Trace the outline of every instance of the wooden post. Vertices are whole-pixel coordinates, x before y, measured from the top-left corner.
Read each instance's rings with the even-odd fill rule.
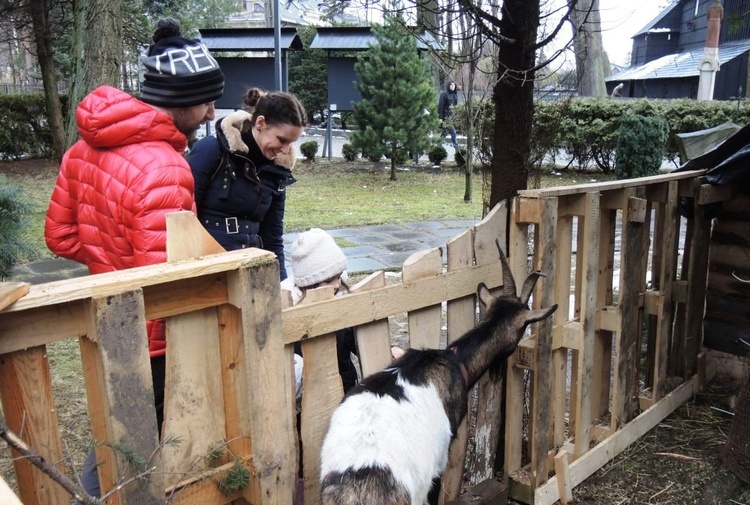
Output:
[[[440,347],[441,327],[442,322],[441,305],[434,305],[408,312],[408,322],[410,347],[414,349],[436,349]],[[438,276],[442,271],[442,251],[438,247],[413,253],[403,264],[403,284],[419,279]]]
[[[366,377],[386,367],[392,360],[389,328],[387,319],[380,320],[358,326],[356,330],[356,336],[359,360],[362,376]],[[350,293],[353,294],[385,287],[386,283],[384,271],[378,271],[370,275],[351,288]]]

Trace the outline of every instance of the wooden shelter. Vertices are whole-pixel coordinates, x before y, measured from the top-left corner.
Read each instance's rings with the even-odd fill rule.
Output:
[[[538,505],[570,500],[571,489],[652,428],[700,389],[711,374],[701,343],[708,267],[710,220],[703,213],[708,203],[731,200],[737,188],[709,186],[702,171],[692,171],[633,180],[522,192],[509,209],[498,205],[476,226],[446,242],[447,267],[443,267],[441,247],[416,253],[404,263],[401,282],[387,283],[383,272],[375,272],[355,286],[349,296],[333,298],[330,288],[315,291],[304,304],[288,307],[278,287],[278,265],[272,254],[256,249],[218,253],[190,212],[168,216],[169,263],[29,287],[6,286],[5,308],[0,307],[0,399],[7,424],[51,462],[61,461],[63,443],[55,411],[46,346],[61,339],[79,339],[93,429],[103,489],[111,489],[137,473],[113,447],[123,447],[148,459],[148,481],[129,483],[113,496],[113,503],[144,505],[148,503],[289,505],[297,484],[299,449],[294,400],[292,344],[302,343],[305,359],[300,428],[305,505],[317,504],[319,495],[318,455],[331,413],[343,396],[335,356],[335,330],[356,326],[362,372],[369,375],[390,361],[389,316],[407,313],[411,348],[442,348],[474,326],[478,312],[474,291],[480,281],[495,289],[503,282],[494,240],[505,243],[514,278],[523,278],[532,267],[546,273],[532,297],[534,306],[560,305],[553,317],[534,326],[509,361],[506,375],[486,375],[477,386],[473,444],[468,445],[468,421],[462,424],[443,477],[442,504],[458,498],[464,477],[473,485],[493,478],[499,439],[504,438],[504,477],[514,498]],[[159,443],[151,394],[145,320],[166,317],[168,326],[166,432],[183,440],[175,446]],[[25,459],[14,460],[19,497],[24,504],[68,504],[69,496]],[[222,492],[216,482],[237,466],[247,470],[248,485]],[[680,217],[680,198],[692,196],[693,218]]]

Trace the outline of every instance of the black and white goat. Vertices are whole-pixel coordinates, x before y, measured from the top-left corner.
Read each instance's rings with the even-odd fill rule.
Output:
[[[348,394],[333,414],[321,452],[321,497],[323,505],[423,505],[429,497],[436,504],[437,492],[429,493],[434,480],[441,475],[447,463],[449,447],[467,410],[467,392],[491,365],[506,360],[515,350],[528,324],[548,318],[558,306],[535,310],[528,309],[528,301],[537,279],[544,274],[535,271],[526,279],[519,298],[505,255],[497,244],[503,268],[504,287],[502,296],[494,298],[482,282],[477,289],[478,298],[486,308],[485,315],[475,327],[444,350],[410,350],[386,369],[369,376]]]

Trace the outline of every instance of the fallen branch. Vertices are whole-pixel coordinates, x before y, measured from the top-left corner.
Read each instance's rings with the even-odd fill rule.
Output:
[[[698,458],[690,456],[675,453],[671,453],[657,452],[658,453],[653,453],[654,456],[665,456],[683,460],[690,461],[698,459]]]
[[[58,470],[56,466],[48,461],[27,444],[16,434],[12,431],[2,422],[0,422],[0,438],[4,439],[8,445],[19,453],[31,463],[59,484],[72,496],[83,505],[102,505],[102,501],[91,496],[79,485],[73,481],[66,475]]]

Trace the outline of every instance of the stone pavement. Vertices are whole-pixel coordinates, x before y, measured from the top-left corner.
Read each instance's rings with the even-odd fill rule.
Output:
[[[445,245],[447,240],[465,231],[479,222],[479,217],[475,220],[440,220],[326,230],[340,243],[348,261],[348,273],[352,274],[373,272],[379,270],[401,270],[404,261],[415,252],[435,247],[442,247],[445,260]],[[12,280],[39,284],[86,275],[88,270],[79,263],[59,258],[18,265],[12,271]],[[284,235],[286,257],[289,258],[291,246],[298,233],[289,233]]]

